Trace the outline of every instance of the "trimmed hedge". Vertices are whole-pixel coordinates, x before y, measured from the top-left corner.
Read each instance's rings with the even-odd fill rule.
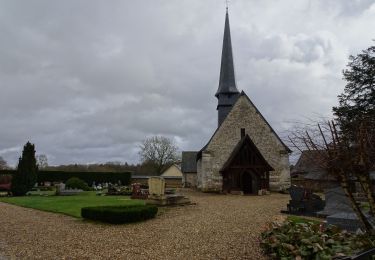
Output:
[[[81,209],[81,215],[83,218],[114,224],[119,224],[135,222],[141,221],[153,218],[155,217],[158,211],[158,207],[151,205],[134,205],[130,206],[106,206],[90,207],[86,207]]]
[[[91,185],[94,181],[97,183],[103,183],[107,182],[116,183],[120,180],[122,185],[129,185],[131,181],[131,172],[85,172],[51,171],[38,171],[37,179],[38,183],[49,181],[50,182],[65,182],[72,177],[76,177],[82,180]],[[0,175],[14,175],[15,170],[0,170]]]

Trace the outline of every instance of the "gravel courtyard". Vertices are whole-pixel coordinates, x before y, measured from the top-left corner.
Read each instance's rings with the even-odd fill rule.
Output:
[[[205,194],[189,191],[184,192],[196,205],[163,209],[161,214],[157,218],[141,223],[116,226],[96,224],[66,216],[0,203],[0,259],[123,259],[265,259],[262,255],[258,243],[259,234],[264,228],[266,223],[276,219],[280,219],[280,209],[285,208],[289,195],[274,194],[263,196],[248,196]]]

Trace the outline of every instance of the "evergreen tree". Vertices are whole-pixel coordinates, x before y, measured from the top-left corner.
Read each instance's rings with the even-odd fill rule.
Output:
[[[34,145],[29,142],[23,148],[22,156],[19,160],[17,170],[15,174],[12,179],[12,184],[11,189],[13,196],[21,196],[25,195],[29,191],[30,191],[37,181],[37,175],[38,169],[35,156],[35,149]]]
[[[344,93],[338,96],[339,100],[339,106],[333,108],[333,111],[344,134],[346,134],[350,139],[354,139],[351,133],[353,133],[363,121],[370,121],[370,126],[373,122],[375,117],[375,46],[372,46],[356,56],[350,56],[347,68],[343,72],[343,77],[347,83],[344,90]]]

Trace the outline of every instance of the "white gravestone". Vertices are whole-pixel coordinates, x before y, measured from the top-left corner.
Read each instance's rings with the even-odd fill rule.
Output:
[[[151,177],[148,179],[149,193],[152,196],[160,197],[164,196],[165,192],[165,182],[164,178],[160,177]]]

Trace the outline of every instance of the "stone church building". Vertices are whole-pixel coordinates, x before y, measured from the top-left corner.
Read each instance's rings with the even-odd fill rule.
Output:
[[[274,190],[275,191],[290,187],[289,155],[290,151],[243,90],[240,94],[237,88],[235,79],[228,11],[226,13],[220,75],[219,86],[215,95],[218,100],[217,110],[218,114],[218,127],[208,142],[194,157],[196,164],[188,161],[192,152],[182,152],[182,168],[184,172],[184,165],[196,165],[196,187],[202,191],[209,192],[242,192],[246,194],[257,194],[260,189]]]

